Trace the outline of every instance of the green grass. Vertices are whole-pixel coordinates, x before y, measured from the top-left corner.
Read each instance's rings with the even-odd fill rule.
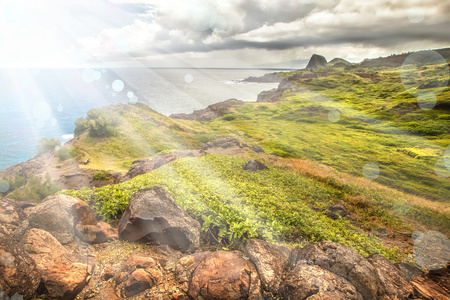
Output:
[[[91,204],[97,212],[108,218],[117,218],[123,213],[132,194],[142,188],[160,185],[166,188],[190,215],[201,222],[203,232],[210,230],[218,233],[218,240],[225,241],[246,240],[258,237],[271,242],[280,240],[290,242],[332,240],[349,246],[366,256],[375,253],[380,253],[392,259],[398,258],[398,252],[384,248],[376,238],[370,238],[360,233],[345,219],[331,220],[322,210],[326,205],[342,201],[343,193],[338,189],[305,176],[270,167],[269,170],[255,173],[242,170],[246,160],[224,155],[208,155],[200,158],[188,158],[180,159],[151,172],[115,186],[106,186],[92,190],[68,191],[63,192],[80,198]]]

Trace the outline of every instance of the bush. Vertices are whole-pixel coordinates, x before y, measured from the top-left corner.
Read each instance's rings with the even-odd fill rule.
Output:
[[[103,109],[92,109],[88,111],[86,119],[82,118],[78,118],[75,122],[76,127],[75,130],[75,134],[79,134],[89,130],[89,135],[92,137],[106,137],[115,136],[117,133],[117,127],[120,123],[120,119],[119,115],[115,112],[109,110]]]
[[[98,171],[100,172],[96,172],[93,177],[94,180],[109,180],[111,177],[111,175],[103,171]]]
[[[57,155],[60,161],[64,161],[68,159],[76,157],[76,152],[74,149],[70,149],[66,147],[62,147],[64,148],[60,148],[57,152]]]
[[[37,150],[37,154],[40,155],[55,149],[55,147],[59,146],[61,145],[61,141],[58,140],[53,138],[49,139],[45,138],[41,138],[38,142]]]
[[[8,193],[8,197],[12,199],[32,199],[40,201],[47,197],[47,196],[56,194],[60,190],[57,184],[51,181],[49,174],[47,173],[45,181],[43,181],[38,177],[33,176],[29,177],[26,183],[9,194]]]

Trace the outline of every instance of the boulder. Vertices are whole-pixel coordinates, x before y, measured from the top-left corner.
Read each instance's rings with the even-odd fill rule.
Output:
[[[162,187],[155,186],[155,187],[140,190],[132,195],[127,208],[119,223],[119,239],[133,242],[149,242],[169,245],[175,249],[183,251],[191,251],[198,247],[200,242],[200,224],[189,216],[177,203],[169,193]]]
[[[245,170],[252,172],[260,171],[261,170],[265,170],[269,168],[262,163],[257,160],[250,160],[245,164],[244,169]]]
[[[224,138],[218,139],[213,142],[213,144],[215,147],[228,148],[235,146],[239,146],[240,144],[238,140],[236,138],[232,137],[228,137]]]
[[[412,285],[408,282],[407,278],[402,274],[400,270],[393,265],[389,260],[384,257],[380,255],[374,255],[368,258],[368,260],[375,268],[379,280],[385,292],[385,295],[392,299],[408,299],[413,293],[413,289]]]
[[[77,224],[76,229],[77,233],[81,240],[90,244],[96,244],[103,243],[109,241],[118,239],[118,234],[116,229],[114,229],[108,224],[104,222],[99,222],[95,225],[85,225]]]
[[[299,263],[292,271],[290,271],[287,275],[285,280],[280,288],[280,294],[283,299],[296,299],[300,300],[307,299],[331,299],[335,300],[342,299],[350,299],[361,300],[363,299],[361,295],[354,286],[346,279],[316,265],[308,265]]]
[[[255,265],[259,275],[263,289],[271,293],[276,294],[284,278],[288,265],[289,249],[270,244],[262,240],[256,239],[251,239],[245,246],[246,253],[251,261]]]
[[[260,153],[264,153],[264,151],[260,146],[256,145],[252,146],[251,149],[255,152]]]
[[[97,222],[94,214],[91,208],[82,200],[66,195],[56,195],[45,198],[43,202],[30,210],[28,219],[30,228],[38,228],[47,231],[57,239],[60,243],[65,244],[72,242],[74,240],[75,232],[75,227],[77,224],[86,225],[96,225]]]
[[[237,251],[230,252],[224,251],[219,251],[212,253],[207,253],[202,260],[193,271],[189,281],[188,296],[193,299],[262,299],[261,293],[260,282],[256,268],[249,260],[245,259],[242,253]]]
[[[344,218],[349,216],[349,214],[346,208],[343,204],[335,204],[327,207],[325,209],[327,212],[328,216],[334,220],[336,220],[340,218],[340,217]]]
[[[84,287],[92,270],[92,263],[88,262],[64,248],[58,240],[49,233],[40,229],[32,228],[26,233],[21,242],[25,250],[33,260],[42,279],[42,283],[49,298],[66,299],[74,299],[77,295]]]
[[[23,248],[19,243],[6,234],[0,234],[0,291],[3,291],[4,295],[8,295],[19,294],[26,298],[32,298],[32,297],[39,285],[41,278],[34,261]],[[8,299],[6,298],[0,298],[1,299]]]
[[[160,279],[162,275],[160,266],[157,260],[153,259],[152,257],[139,254],[132,254],[124,264],[122,271],[116,281],[116,285],[117,294],[123,297],[132,297],[154,286]]]
[[[27,216],[21,207],[16,201],[6,198],[0,198],[0,238],[2,234],[3,234],[12,236],[10,238],[20,238],[25,228],[22,228],[28,226],[24,222]]]
[[[324,67],[326,67],[327,63],[327,62],[324,56],[313,54],[309,61],[307,67],[306,65],[306,69],[314,69]]]
[[[363,257],[355,251],[345,246],[332,242],[327,241],[314,244],[309,244],[300,249],[295,249],[291,252],[290,259],[290,265],[292,269],[298,264],[308,264],[317,265],[325,269],[345,278],[353,284],[365,299],[375,299],[385,291],[380,284],[377,273],[372,265]]]
[[[207,251],[205,252],[195,253],[191,255],[185,256],[179,259],[176,265],[175,270],[175,274],[176,278],[180,284],[180,289],[186,293],[188,293],[189,287],[189,283],[193,273],[197,268],[200,263],[208,256],[213,253]]]

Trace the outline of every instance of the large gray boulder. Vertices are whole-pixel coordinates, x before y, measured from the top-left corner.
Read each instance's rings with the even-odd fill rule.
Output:
[[[193,219],[181,208],[170,194],[162,187],[155,186],[155,187],[140,190],[132,195],[126,210],[119,222],[119,239],[134,242],[149,242],[153,243],[166,244],[175,249],[183,251],[191,251],[199,246],[201,225],[197,221]]]
[[[369,261],[353,250],[340,244],[326,241],[315,244],[309,244],[300,249],[295,249],[291,252],[290,259],[290,264],[292,269],[299,264],[304,264],[317,265],[325,269],[345,278],[352,283],[366,300],[373,299],[377,299],[379,295],[383,295],[385,292],[383,287],[380,282],[374,266]]]
[[[56,195],[45,198],[43,202],[33,208],[30,209],[28,219],[30,228],[36,228],[44,230],[48,232],[52,235],[62,244],[67,244],[73,241],[76,233],[75,228],[77,224],[86,225],[96,225],[97,221],[95,215],[90,207],[83,201],[77,198],[65,195]]]

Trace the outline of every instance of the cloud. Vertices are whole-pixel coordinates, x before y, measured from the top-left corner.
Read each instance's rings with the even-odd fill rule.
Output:
[[[257,49],[275,51],[304,48],[343,47],[350,45],[395,51],[410,46],[426,48],[447,44],[450,36],[446,28],[450,28],[450,4],[440,0],[418,1],[399,0],[395,1],[311,0],[270,0],[190,1],[168,0],[164,1],[148,0],[109,0],[119,7],[126,7],[128,12],[134,12],[136,17],[133,23],[125,26],[105,29],[99,34],[93,37],[79,39],[79,47],[101,60],[144,60],[164,54],[199,53]],[[408,12],[415,7],[419,7],[419,13],[423,10],[423,18],[418,22],[412,22]],[[123,48],[117,46],[117,39],[122,41]]]

